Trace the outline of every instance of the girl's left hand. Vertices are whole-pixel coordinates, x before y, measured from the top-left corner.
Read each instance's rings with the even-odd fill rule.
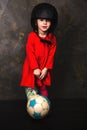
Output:
[[[46,75],[48,70],[49,69],[45,68],[43,70],[42,68],[41,75],[40,74],[39,78],[41,81],[44,77],[45,78]]]

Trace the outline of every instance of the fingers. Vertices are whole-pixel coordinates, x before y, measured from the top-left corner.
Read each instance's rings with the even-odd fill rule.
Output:
[[[40,74],[39,78],[41,81],[45,76],[42,72],[41,75]]]
[[[34,71],[34,75],[37,77],[39,77],[41,73],[41,70],[39,69],[35,69]]]
[[[35,69],[34,71],[34,75],[41,80],[44,79],[47,73],[47,68],[45,68],[41,71],[40,69]]]
[[[47,71],[42,71],[39,77],[40,80],[44,79],[47,73]]]

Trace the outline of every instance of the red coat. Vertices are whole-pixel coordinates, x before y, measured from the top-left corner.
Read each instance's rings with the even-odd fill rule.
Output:
[[[28,39],[26,45],[26,56],[24,62],[22,73],[22,78],[20,84],[20,86],[27,87],[29,87],[34,88],[36,83],[39,86],[45,85],[50,86],[51,84],[51,71],[53,67],[54,56],[56,49],[56,38],[54,35],[53,38],[51,33],[44,39],[49,40],[51,40],[52,44],[49,45],[49,44],[41,42],[39,37],[38,36],[35,32],[31,32],[28,36]],[[37,79],[33,73],[33,70],[37,68],[40,68],[41,70],[45,67],[49,69],[48,70],[46,77],[42,80]]]

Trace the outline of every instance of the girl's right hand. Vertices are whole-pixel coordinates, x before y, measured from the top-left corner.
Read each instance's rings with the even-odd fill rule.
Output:
[[[34,69],[34,75],[39,78],[40,74],[41,74],[41,70],[38,68],[36,69]]]

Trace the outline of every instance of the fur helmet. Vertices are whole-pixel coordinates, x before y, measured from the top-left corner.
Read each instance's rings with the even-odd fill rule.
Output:
[[[37,5],[33,8],[31,15],[31,25],[34,31],[37,31],[36,20],[40,18],[43,19],[47,19],[51,21],[51,26],[49,30],[49,32],[53,32],[55,29],[57,25],[58,21],[58,14],[56,8],[52,5],[48,3],[41,3]]]

